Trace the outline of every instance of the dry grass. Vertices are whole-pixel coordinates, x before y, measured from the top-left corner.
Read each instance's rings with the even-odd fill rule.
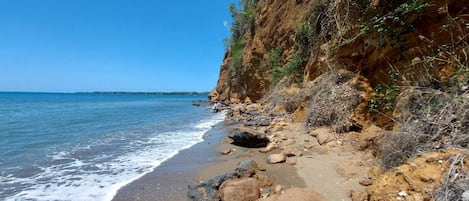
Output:
[[[327,72],[320,76],[312,82],[307,84],[304,88],[301,94],[303,94],[309,103],[307,114],[307,127],[310,128],[322,126],[332,126],[335,132],[339,132],[340,133],[350,131],[356,124],[350,119],[353,112],[364,99],[361,95],[362,93],[354,82],[353,75],[346,73],[336,72]]]
[[[382,167],[385,169],[390,169],[398,166],[403,164],[410,158],[421,152],[425,148],[419,145],[426,144],[428,137],[427,135],[419,134],[415,134],[407,132],[386,132],[381,149],[382,149],[382,158],[381,156]]]
[[[285,109],[287,114],[291,114],[300,106],[304,99],[300,94],[298,89],[296,85],[290,86],[291,81],[286,78],[280,81],[271,91],[268,95],[260,101],[266,106],[266,111],[274,115],[279,115],[274,111],[276,107],[281,107]]]
[[[462,200],[462,193],[469,191],[469,173],[464,170],[467,169],[465,162],[466,156],[462,155],[463,154],[459,154],[450,159],[452,162],[450,168],[444,181],[440,188],[431,193],[434,200],[439,201],[457,201]]]
[[[415,156],[424,151],[453,148],[467,148],[469,141],[469,98],[464,96],[453,96],[437,90],[426,88],[409,88],[401,93],[397,100],[396,108],[393,115],[399,123],[395,128],[395,132],[389,132],[385,137],[382,149],[382,164],[383,168],[388,169],[403,164],[406,160]]]

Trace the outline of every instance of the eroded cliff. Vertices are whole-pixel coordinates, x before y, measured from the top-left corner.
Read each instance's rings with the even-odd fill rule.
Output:
[[[262,112],[274,117],[281,117],[293,122],[304,123],[307,131],[323,126],[332,127],[335,133],[348,133],[362,130],[370,126],[377,126],[387,130],[372,141],[373,146],[367,146],[380,161],[382,170],[389,170],[400,166],[410,159],[419,157],[422,152],[458,148],[465,149],[469,140],[469,16],[469,0],[339,0],[335,1],[319,0],[242,0],[239,6],[231,6],[234,21],[232,28],[232,37],[229,42],[216,88],[209,96],[211,102],[240,103],[260,102]],[[441,185],[450,185],[449,181],[440,181],[432,190]],[[373,200],[371,189],[366,197]],[[467,175],[457,181],[467,181]]]

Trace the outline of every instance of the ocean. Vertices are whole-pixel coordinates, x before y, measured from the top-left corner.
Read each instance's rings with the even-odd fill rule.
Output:
[[[44,93],[0,93],[0,200],[92,200],[107,201],[112,199],[118,189],[149,172],[166,160],[177,154],[180,150],[185,149],[203,140],[202,135],[225,117],[220,113],[214,115],[207,106],[196,107],[191,104],[195,101],[207,99],[202,96],[165,95],[123,94],[78,94]]]

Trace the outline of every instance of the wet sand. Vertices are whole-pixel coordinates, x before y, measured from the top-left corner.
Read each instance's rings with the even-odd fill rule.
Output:
[[[166,201],[170,200],[177,201],[187,201],[186,193],[188,188],[187,185],[197,183],[199,178],[196,173],[198,170],[203,169],[210,165],[212,165],[218,161],[218,154],[215,149],[226,135],[226,128],[221,122],[205,134],[204,141],[195,145],[188,149],[180,151],[177,155],[163,163],[153,171],[145,175],[139,179],[125,186],[119,190],[113,200],[114,201],[128,201],[132,200],[139,201]]]
[[[240,147],[224,142],[233,125],[230,125],[225,122],[219,124],[205,134],[204,141],[195,145],[188,149],[182,151],[174,157],[164,162],[152,172],[125,186],[119,190],[113,200],[114,201],[189,201],[186,195],[189,185],[197,184],[201,180],[208,179],[232,171],[236,168],[239,161],[250,158],[257,162],[260,167],[264,168],[267,174],[275,176],[276,180],[274,184],[279,183],[286,187],[294,186],[297,187],[306,187],[305,182],[298,175],[295,167],[287,164],[267,164],[266,159],[267,155],[259,152],[259,149],[251,149]],[[221,155],[220,152],[226,149],[236,149],[231,155]]]

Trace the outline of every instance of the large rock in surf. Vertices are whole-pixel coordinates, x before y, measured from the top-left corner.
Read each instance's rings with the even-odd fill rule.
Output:
[[[248,128],[244,127],[238,127],[233,130],[233,135],[229,136],[233,141],[232,145],[233,144],[239,146],[250,148],[257,148],[266,147],[267,145],[270,141],[266,136],[265,134],[253,129]]]

